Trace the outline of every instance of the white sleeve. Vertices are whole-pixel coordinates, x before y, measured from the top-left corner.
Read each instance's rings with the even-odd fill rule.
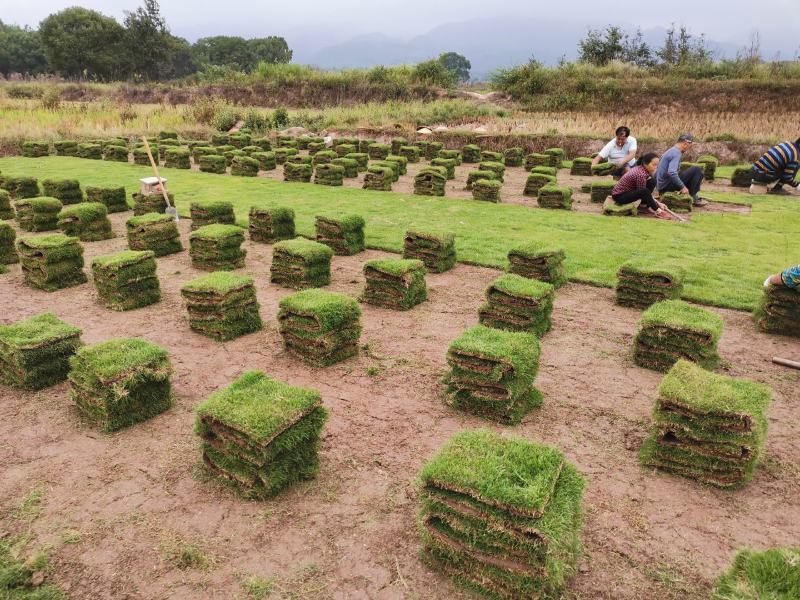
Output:
[[[638,148],[637,139],[631,136],[630,136],[628,140],[629,142],[629,152],[636,152]]]
[[[606,159],[608,158],[612,150],[615,143],[615,139],[609,142],[603,147],[599,153],[599,157]]]

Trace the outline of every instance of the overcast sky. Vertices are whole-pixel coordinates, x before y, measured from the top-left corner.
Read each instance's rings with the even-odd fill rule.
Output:
[[[610,4],[597,0],[573,0],[566,2],[515,0],[492,2],[485,0],[337,0],[318,1],[304,0],[255,0],[161,0],[161,8],[173,33],[193,41],[203,35],[229,34],[247,37],[271,35],[290,35],[309,29],[324,37],[326,29],[332,40],[374,32],[409,38],[426,32],[441,24],[505,15],[556,19],[587,26],[614,22],[643,28],[665,27],[674,22],[688,26],[695,33],[705,33],[713,40],[745,46],[753,30],[759,29],[765,47],[779,47],[784,57],[794,56],[800,46],[800,0],[771,0],[763,11],[751,0],[724,0],[709,2],[695,0],[637,1]],[[135,9],[140,3],[136,0],[0,0],[0,19],[7,23],[35,26],[50,13],[75,5],[94,9],[121,20],[124,11]]]

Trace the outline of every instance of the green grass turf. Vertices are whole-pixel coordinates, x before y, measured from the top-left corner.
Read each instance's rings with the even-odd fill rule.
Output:
[[[366,190],[297,184],[289,185],[263,178],[233,178],[167,168],[163,169],[182,214],[187,214],[191,202],[224,197],[233,199],[237,217],[244,225],[250,206],[289,206],[296,209],[298,232],[313,238],[315,216],[333,210],[361,214],[367,221],[367,246],[400,252],[405,231],[417,227],[439,227],[457,234],[461,261],[502,268],[509,248],[534,238],[566,249],[565,267],[569,279],[614,287],[617,270],[622,263],[636,256],[660,261],[677,258],[686,269],[684,298],[718,306],[752,310],[758,302],[764,277],[795,262],[799,251],[796,233],[800,226],[800,212],[794,210],[797,200],[728,192],[709,193],[714,199],[752,204],[752,214],[710,213],[696,214],[687,225],[644,219],[610,219],[594,214],[540,210],[512,204],[493,205],[445,198],[379,193]],[[139,178],[150,174],[148,167],[119,163],[99,162],[67,157],[45,157],[37,159],[13,158],[0,159],[0,170],[6,176],[35,172],[41,177],[71,177],[79,180],[82,186],[136,185]]]
[[[480,360],[496,363],[491,372],[482,373],[481,380],[497,382],[506,379],[511,375],[515,378],[531,383],[537,374],[540,354],[540,346],[535,335],[521,332],[502,331],[481,325],[477,325],[467,329],[451,343],[447,353],[448,357],[467,356],[474,360]]]
[[[27,348],[34,348],[44,344],[58,341],[70,337],[78,336],[82,333],[80,329],[62,321],[51,313],[44,313],[33,317],[7,325],[0,325],[0,341],[12,349]]]
[[[641,327],[667,327],[684,331],[692,331],[708,335],[715,345],[722,333],[724,321],[718,314],[687,303],[680,300],[666,300],[652,305],[648,310],[644,312],[641,321]]]
[[[345,327],[357,322],[361,315],[361,310],[356,300],[345,295],[318,289],[309,289],[284,297],[280,302],[279,319],[281,314],[299,315],[314,320],[318,326],[319,331],[323,333],[332,331],[341,327]]]
[[[24,560],[16,555],[9,543],[3,542],[0,545],[0,599],[5,600],[67,600],[67,596],[56,587],[50,584],[34,585],[32,579],[34,572],[44,570],[45,565],[43,557],[32,560]]]
[[[169,355],[166,350],[154,344],[141,339],[133,338],[120,338],[81,348],[72,360],[73,365],[81,363],[83,368],[91,371],[92,376],[104,383],[110,382],[124,376],[128,376],[140,369],[148,369],[161,368],[163,364],[169,364]]]
[[[423,261],[412,259],[376,259],[367,261],[363,264],[365,269],[368,267],[395,277],[401,277],[405,274],[425,269]]]
[[[217,271],[195,279],[185,284],[182,289],[191,292],[208,292],[222,294],[226,294],[239,289],[245,286],[252,286],[254,281],[251,277],[239,275],[224,271]]]
[[[800,597],[800,547],[795,548],[772,548],[762,552],[746,549],[737,553],[729,570],[719,577],[711,600],[794,600]]]

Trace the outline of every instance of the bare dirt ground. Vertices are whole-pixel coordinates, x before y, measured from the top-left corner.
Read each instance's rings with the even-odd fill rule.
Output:
[[[444,406],[441,395],[447,345],[465,328],[475,323],[485,287],[499,272],[460,264],[448,273],[427,276],[431,299],[405,314],[364,306],[362,356],[318,371],[284,353],[275,320],[279,299],[291,291],[269,284],[270,246],[247,243],[247,272],[256,279],[265,330],[227,344],[218,343],[189,331],[179,293],[180,286],[202,273],[192,268],[187,252],[158,259],[163,301],[130,313],[114,313],[97,305],[92,283],[50,294],[25,287],[18,265],[0,279],[0,321],[7,323],[48,310],[83,329],[88,344],[119,336],[138,336],[169,348],[174,366],[175,407],[152,420],[108,436],[82,423],[63,383],[36,394],[0,387],[0,536],[27,536],[29,549],[48,548],[52,570],[47,577],[76,599],[248,599],[245,583],[257,576],[272,583],[272,598],[397,599],[447,599],[472,597],[424,566],[418,558],[415,475],[422,465],[456,430],[486,427],[558,446],[586,477],[584,556],[566,597],[588,599],[678,599],[703,597],[738,548],[794,544],[800,539],[800,430],[798,373],[771,365],[771,356],[800,357],[800,343],[757,332],[746,313],[714,309],[725,318],[721,371],[766,382],[775,390],[765,460],[751,484],[739,491],[722,491],[639,467],[637,456],[662,376],[631,364],[629,352],[640,312],[613,304],[613,291],[570,283],[558,291],[552,331],[543,338],[543,356],[537,385],[544,392],[545,404],[516,427],[499,427]],[[320,476],[265,502],[242,501],[204,474],[193,429],[193,408],[209,394],[250,369],[259,369],[288,383],[319,388],[332,416],[325,429]],[[353,257],[335,257],[331,289],[357,297],[363,285],[361,263],[384,253],[369,251]],[[86,244],[86,259],[126,248],[123,223],[132,213],[112,215],[117,239]],[[189,221],[179,224],[186,243]]]

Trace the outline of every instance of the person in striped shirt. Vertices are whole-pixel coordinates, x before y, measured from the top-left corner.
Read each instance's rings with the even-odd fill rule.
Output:
[[[800,138],[794,142],[783,142],[771,148],[752,165],[752,183],[749,191],[754,194],[762,194],[766,193],[782,195],[796,194],[800,195],[799,182],[795,180],[800,166]],[[783,187],[788,186],[788,190]]]
[[[665,210],[666,206],[653,198],[653,191],[655,187],[655,180],[653,176],[659,165],[659,156],[654,153],[647,153],[640,158],[635,167],[624,174],[614,187],[611,194],[613,201],[620,205],[628,204],[640,200],[660,219],[671,220],[672,216]]]

